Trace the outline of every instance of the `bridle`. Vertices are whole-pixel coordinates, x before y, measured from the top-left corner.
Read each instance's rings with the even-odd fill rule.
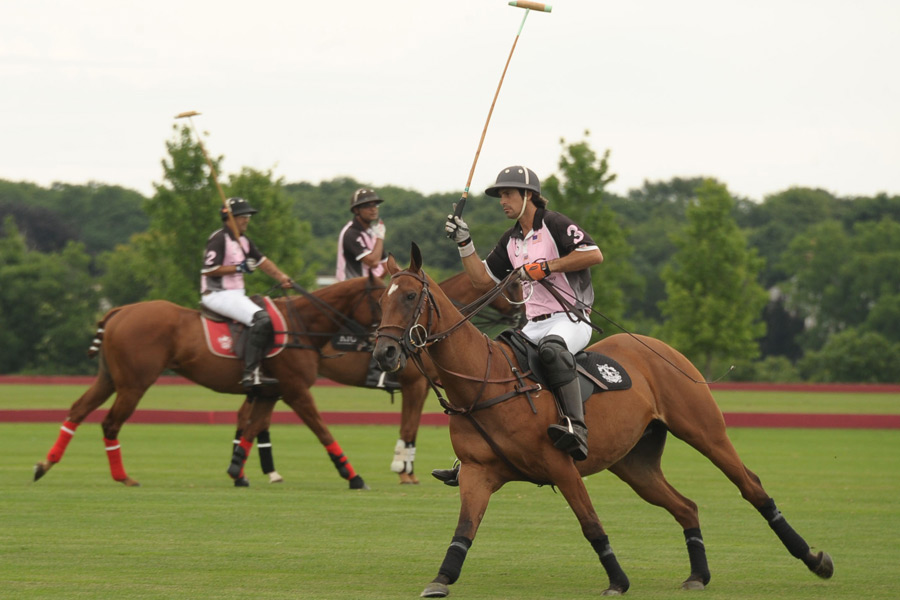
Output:
[[[522,372],[503,347],[498,346],[514,377],[495,379],[489,378],[494,354],[490,338],[482,333],[488,352],[485,375],[480,378],[457,372],[439,364],[433,356],[429,355],[433,363],[444,371],[462,379],[481,383],[481,388],[470,406],[461,408],[453,405],[443,397],[439,387],[427,373],[422,357],[422,352],[428,353],[428,347],[446,339],[460,328],[483,308],[491,303],[505,288],[513,277],[518,277],[515,271],[484,295],[462,309],[463,317],[444,331],[436,333],[432,332],[436,320],[441,318],[440,307],[435,301],[426,276],[422,272],[398,271],[391,278],[411,277],[423,285],[415,307],[407,325],[393,325],[382,323],[376,328],[376,344],[379,337],[387,338],[398,344],[408,359],[412,360],[436,394],[441,405],[447,414],[466,414],[489,407],[519,395],[525,394],[533,411],[536,412],[530,393],[541,390],[541,384],[529,384],[524,380],[531,372]],[[486,385],[515,383],[515,389],[498,397],[482,400]],[[402,330],[400,334],[391,333],[387,330]],[[424,314],[425,325],[420,322]]]
[[[488,354],[484,376],[479,378],[453,371],[438,363],[433,356],[429,355],[433,363],[443,371],[456,377],[481,384],[473,402],[467,407],[456,407],[444,398],[439,387],[427,373],[422,357],[422,352],[428,353],[428,347],[446,339],[460,328],[482,308],[492,302],[504,289],[511,277],[518,277],[515,271],[486,294],[463,309],[464,317],[443,332],[431,333],[436,321],[441,318],[440,309],[430,289],[428,279],[424,274],[410,271],[397,271],[391,278],[411,277],[422,285],[415,308],[407,325],[389,325],[382,323],[376,330],[376,344],[379,337],[391,339],[399,345],[408,358],[412,360],[429,384],[447,414],[465,416],[499,458],[522,479],[540,485],[546,483],[532,479],[512,462],[473,415],[475,411],[484,409],[521,395],[526,396],[532,411],[538,414],[530,393],[542,390],[541,384],[526,381],[531,371],[522,372],[501,344],[497,346],[506,360],[513,377],[490,379],[494,349],[489,337],[482,333],[482,339],[486,342]],[[514,384],[513,389],[499,396],[487,399],[482,399],[488,384]],[[400,334],[391,333],[387,330],[401,330]],[[424,314],[425,325],[420,322]]]

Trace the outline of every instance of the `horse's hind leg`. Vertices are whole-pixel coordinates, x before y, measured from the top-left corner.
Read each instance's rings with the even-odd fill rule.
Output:
[[[140,486],[138,482],[127,475],[122,461],[121,446],[118,440],[118,436],[122,426],[133,413],[147,388],[143,386],[118,389],[116,399],[102,423],[103,439],[110,468],[111,475],[114,480],[128,486]]]
[[[46,474],[53,465],[61,461],[68,445],[74,435],[77,428],[86,417],[104,403],[114,392],[115,388],[101,359],[101,363],[96,380],[93,383],[71,407],[66,419],[62,425],[57,439],[44,460],[37,462],[34,468],[34,481],[38,480]]]
[[[690,419],[668,423],[670,430],[681,439],[699,451],[718,467],[739,489],[743,498],[753,505],[764,518],[792,556],[801,560],[813,573],[822,578],[829,578],[833,575],[834,567],[832,558],[824,552],[813,553],[805,540],[788,523],[776,506],[774,501],[765,491],[758,476],[744,465],[727,435],[723,418],[710,395],[708,406],[709,410],[704,411],[702,406],[695,406]]]
[[[682,589],[701,590],[710,582],[710,576],[703,538],[700,530],[698,509],[695,503],[682,495],[667,482],[661,470],[661,458],[666,436],[666,429],[661,423],[655,422],[650,424],[645,433],[636,446],[622,460],[607,469],[629,485],[646,502],[666,509],[682,527],[686,542],[691,570],[689,577],[682,584]]]

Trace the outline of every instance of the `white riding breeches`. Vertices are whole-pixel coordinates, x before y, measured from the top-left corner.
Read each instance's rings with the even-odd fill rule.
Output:
[[[249,326],[252,324],[254,314],[262,309],[247,297],[244,289],[235,289],[214,292],[201,296],[200,304],[217,313]]]
[[[593,331],[590,325],[581,321],[572,322],[566,313],[561,312],[539,321],[528,321],[522,329],[522,333],[532,341],[538,343],[547,335],[559,335],[565,340],[567,348],[573,355],[582,350],[588,345]]]

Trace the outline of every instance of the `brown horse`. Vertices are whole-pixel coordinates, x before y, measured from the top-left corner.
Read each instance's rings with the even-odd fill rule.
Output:
[[[762,487],[759,478],[743,464],[727,435],[724,419],[700,373],[683,355],[655,338],[622,334],[611,336],[587,349],[616,359],[630,375],[633,385],[627,390],[593,394],[585,406],[590,435],[588,460],[575,463],[568,454],[553,447],[546,433],[548,426],[557,422],[558,412],[552,393],[535,385],[528,367],[516,368],[509,345],[489,340],[468,323],[421,269],[422,258],[414,244],[409,269],[401,271],[391,256],[387,264],[393,278],[381,299],[382,321],[377,334],[374,355],[384,369],[399,369],[406,359],[424,349],[435,366],[446,391],[451,441],[460,463],[459,484],[461,507],[455,534],[436,578],[425,588],[422,597],[445,597],[456,580],[492,495],[507,482],[519,480],[556,486],[566,499],[609,577],[609,586],[601,595],[619,595],[629,588],[628,578],[620,567],[581,478],[607,468],[633,488],[647,502],[667,509],[684,530],[691,571],[682,588],[703,589],[710,579],[696,504],[680,494],[667,482],[661,470],[661,458],[667,431],[694,447],[720,469],[763,516],[790,553],[823,579],[833,575],[833,560],[825,552],[813,553],[802,537],[793,530]]]
[[[425,401],[429,392],[427,381],[414,365],[410,364],[395,375],[402,396],[400,435],[393,452],[391,470],[399,474],[400,484],[416,484],[420,482],[414,472],[415,444]],[[323,349],[318,371],[320,375],[342,384],[358,387],[365,387],[372,357],[372,352],[351,352],[337,351],[329,342]],[[506,296],[500,295],[471,319],[482,331],[499,333],[501,329],[521,325],[524,314],[521,303],[521,285],[515,285]],[[439,282],[439,286],[457,307],[463,307],[479,298],[480,294],[471,284],[464,271]],[[271,438],[266,440],[269,451],[265,453],[258,449],[264,474],[276,473],[271,481],[279,481],[280,477],[275,470],[271,449]],[[252,404],[249,400],[245,400],[238,413],[236,443],[243,434],[243,427],[249,416]],[[242,475],[234,482],[239,485],[248,485],[247,479]],[[431,377],[437,376],[432,370]]]
[[[72,405],[56,442],[44,461],[36,463],[34,479],[38,480],[55,464],[60,461],[77,426],[115,392],[117,397],[101,425],[113,479],[128,485],[139,485],[124,470],[118,436],[122,425],[132,414],[146,391],[165,369],[170,369],[194,382],[218,392],[243,395],[246,391],[240,385],[242,361],[213,355],[206,345],[199,312],[164,301],[149,301],[123,306],[109,311],[100,322],[95,347],[99,344],[99,364],[97,377],[89,389]],[[244,438],[234,452],[246,456],[247,444],[269,423],[274,404],[279,396],[296,412],[325,448],[342,477],[348,480],[352,489],[366,488],[365,482],[355,471],[321,417],[310,390],[316,379],[322,349],[341,328],[351,321],[370,327],[379,320],[377,299],[384,289],[383,281],[372,278],[358,278],[327,286],[310,295],[279,298],[275,302],[287,321],[289,338],[285,348],[278,354],[264,361],[264,370],[280,382],[271,391],[271,396],[254,401],[248,422],[244,423]],[[228,473],[235,478],[242,467],[242,461],[234,459]]]

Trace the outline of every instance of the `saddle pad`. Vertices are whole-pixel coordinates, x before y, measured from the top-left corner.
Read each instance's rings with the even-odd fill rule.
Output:
[[[231,358],[238,358],[234,348],[235,344],[230,328],[231,321],[214,321],[201,314],[201,322],[208,348],[212,354],[220,357]],[[267,358],[279,354],[283,349],[286,342],[286,321],[269,296],[264,298],[265,308],[271,318],[273,327],[275,331],[274,344],[267,354]]]
[[[597,380],[605,385],[608,391],[629,389],[632,384],[630,376],[620,364],[613,359],[602,354],[591,352],[580,352],[574,356],[580,372],[582,368],[590,377]]]
[[[574,356],[576,363],[582,394],[585,399],[597,391],[609,391],[630,389],[632,383],[630,377],[624,368],[612,358],[598,353],[581,351]],[[542,368],[538,357],[535,344],[517,330],[507,330],[498,335],[497,340],[507,342],[513,350],[519,365],[527,365],[527,369],[532,371],[532,378],[542,384],[546,383],[542,373]]]

